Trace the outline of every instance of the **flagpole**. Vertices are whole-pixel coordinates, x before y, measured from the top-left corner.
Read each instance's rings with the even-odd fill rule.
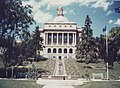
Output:
[[[108,64],[109,66],[108,61],[108,38],[106,26],[105,25],[106,33],[106,57],[107,61],[106,65],[107,73],[107,80],[109,80],[109,73]]]

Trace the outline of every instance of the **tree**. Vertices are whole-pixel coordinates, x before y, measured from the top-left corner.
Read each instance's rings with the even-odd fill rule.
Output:
[[[91,28],[92,21],[91,20],[89,17],[89,15],[87,15],[85,22],[85,26],[82,31],[82,34],[78,42],[77,49],[76,54],[77,52],[76,58],[81,61],[84,60],[85,60],[86,63],[92,62],[96,62],[97,60],[97,46],[95,40],[95,38],[93,36],[92,30],[93,31]],[[81,38],[81,42],[80,40]]]
[[[30,62],[33,58],[38,59],[36,58],[40,55],[40,51],[43,50],[43,37],[42,39],[41,34],[39,30],[39,26],[37,26],[35,30],[34,32],[33,30],[33,32],[29,38],[30,39],[26,39],[26,41],[24,41],[21,45],[21,55],[25,57],[26,59],[29,58]]]
[[[28,45],[31,45],[31,48],[34,52],[34,58],[37,59],[37,56],[36,55],[40,56],[38,55],[40,55],[40,51],[43,50],[43,38],[41,36],[40,29],[39,31],[39,27],[38,25],[32,35],[32,37],[30,41],[31,41],[31,44]]]
[[[102,33],[98,38],[97,36],[95,40],[98,48],[98,58],[103,59],[104,59],[105,63],[106,62],[106,58],[105,60],[106,56],[106,49],[105,51],[106,47],[105,37]]]
[[[120,27],[113,27],[109,32],[108,36],[109,34],[108,38],[109,42],[108,43],[108,58],[109,66],[110,64],[112,68],[113,67],[114,61],[120,61],[119,53],[118,52],[120,49]]]
[[[2,59],[6,68],[16,64],[17,63],[18,63],[17,57],[18,55],[19,50],[17,46],[16,45],[16,38],[18,38],[22,40],[23,41],[25,41],[26,34],[28,36],[30,36],[29,29],[28,31],[29,26],[33,24],[35,22],[32,15],[32,9],[30,5],[22,6],[22,4],[21,0],[0,0],[0,39],[2,39],[2,41],[0,41],[1,45],[0,46],[1,47],[4,49],[2,57],[3,57]]]
[[[106,56],[106,35],[102,35],[101,33],[100,37],[97,37],[96,40],[97,45],[98,43],[98,47],[99,53],[98,54],[99,58],[104,59],[104,62],[107,63],[108,62],[109,63],[109,67],[112,68],[114,66],[114,62],[117,61],[119,62],[120,60],[120,54],[119,53],[120,49],[120,45],[119,47],[120,43],[120,27],[114,27],[109,31],[107,37],[108,35],[108,56]]]

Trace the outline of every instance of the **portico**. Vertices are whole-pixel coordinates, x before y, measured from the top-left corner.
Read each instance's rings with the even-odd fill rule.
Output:
[[[54,22],[48,22],[44,23],[44,27],[42,31],[42,35],[44,40],[44,45],[45,47],[42,53],[43,53],[43,55],[49,58],[74,58],[75,56],[76,46],[78,37],[81,35],[81,29],[77,27],[77,26],[76,22],[69,22],[67,18],[65,17],[64,17],[63,13],[63,9],[64,8],[60,7],[58,9],[57,8],[58,14],[53,21]]]

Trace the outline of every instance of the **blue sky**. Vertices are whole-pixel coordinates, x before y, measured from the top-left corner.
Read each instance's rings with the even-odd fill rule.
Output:
[[[120,26],[120,13],[115,13],[115,8],[120,7],[120,0],[21,0],[23,1],[23,5],[29,4],[30,5],[33,7],[33,14],[34,18],[39,26],[42,27],[43,27],[44,22],[52,21],[57,15],[57,10],[56,10],[58,6],[63,6],[64,10],[64,16],[67,17],[68,20],[72,22],[76,22],[79,27],[83,27],[84,26],[84,22],[87,14],[88,15],[89,15],[92,21],[92,26],[90,27],[94,30],[93,31],[94,36],[100,36],[98,35],[102,34],[102,30],[105,25],[107,26],[107,30],[109,31],[112,27]],[[35,25],[33,25],[30,29],[32,32],[33,30]]]

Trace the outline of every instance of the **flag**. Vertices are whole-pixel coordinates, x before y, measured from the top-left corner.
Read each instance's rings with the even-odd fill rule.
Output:
[[[104,29],[103,27],[103,31],[102,29],[103,33],[106,32],[107,28],[106,30],[106,25]]]
[[[120,7],[116,7],[118,8],[115,8],[115,13],[120,13]]]

